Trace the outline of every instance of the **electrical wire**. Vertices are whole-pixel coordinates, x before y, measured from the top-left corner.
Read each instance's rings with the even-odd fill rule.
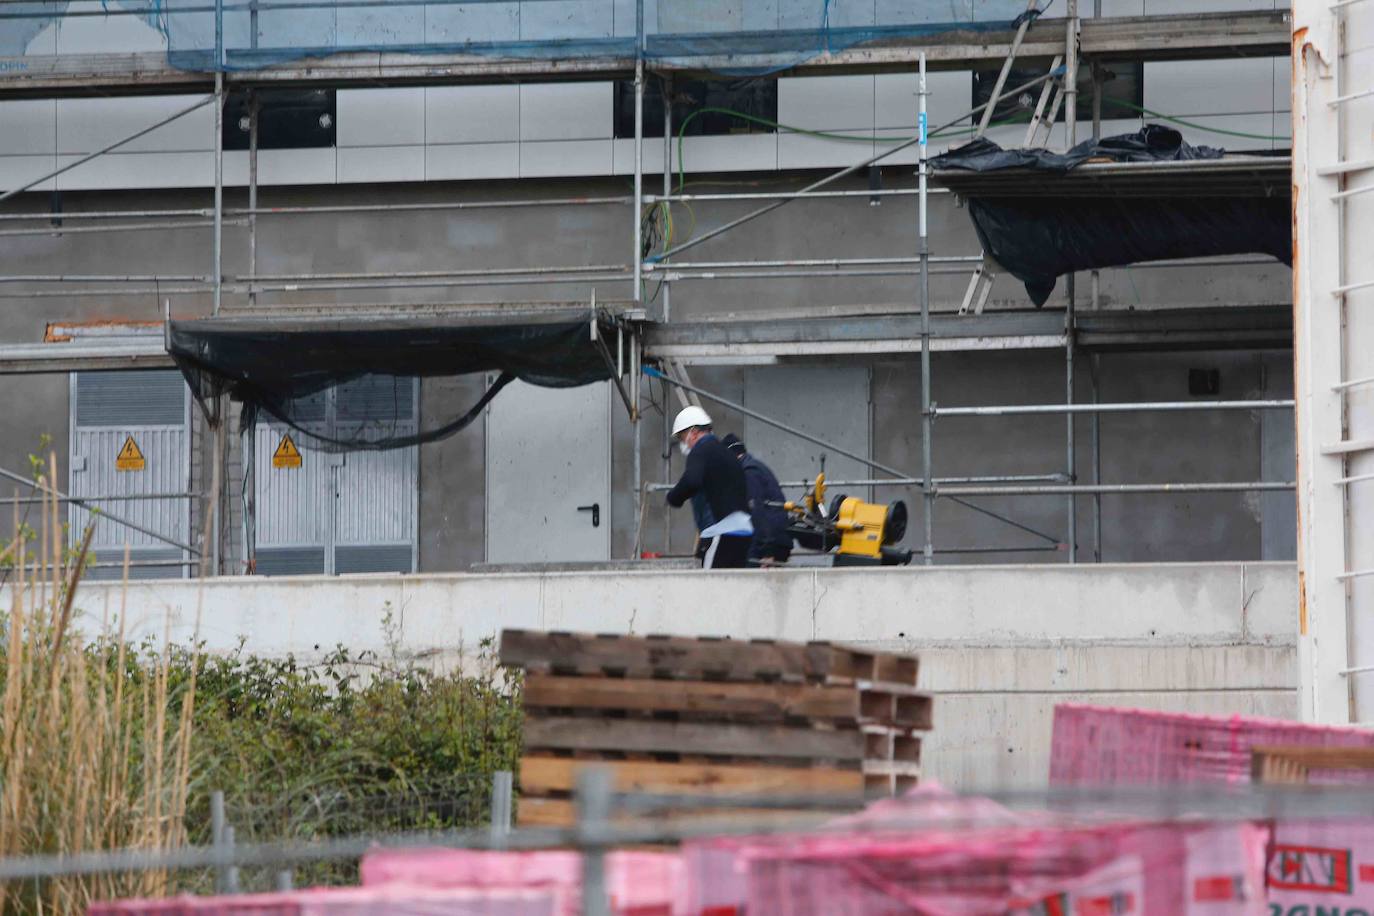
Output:
[[[1112,104],[1161,120],[1177,124],[1206,132],[1222,135],[1266,141],[1291,141],[1291,137],[1286,136],[1264,135],[1211,127],[1199,123],[1168,115],[1122,100],[1103,97],[1103,101]]]
[[[677,150],[679,175],[678,192],[682,192],[686,184],[685,179],[684,145],[686,128],[696,116],[711,113],[722,114],[745,122],[767,127],[778,131],[841,141],[872,143],[900,143],[910,141],[914,136],[861,136],[797,127],[732,109],[712,106],[696,110],[683,119],[678,129]],[[1213,127],[1174,116],[1118,99],[1104,98],[1104,102],[1120,106],[1151,117],[1214,134],[1268,141],[1290,140],[1290,137],[1258,134]],[[947,128],[931,131],[929,136],[956,136],[976,132],[976,127],[958,128]],[[1024,122],[1029,119],[1018,117],[995,122],[991,126],[1002,126]]]

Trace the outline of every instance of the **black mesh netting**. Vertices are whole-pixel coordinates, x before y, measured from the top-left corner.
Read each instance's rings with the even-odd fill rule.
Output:
[[[613,377],[604,352],[592,340],[589,314],[522,318],[519,323],[487,317],[397,322],[334,320],[213,319],[171,322],[167,347],[199,400],[211,413],[216,399],[225,394],[242,403],[241,426],[247,430],[262,421],[291,428],[301,446],[325,450],[380,450],[407,447],[451,436],[473,422],[503,387],[515,379],[547,387],[573,387]],[[476,401],[441,410],[427,402],[425,415],[438,418],[424,426],[417,408],[418,379],[494,372],[495,378]],[[614,329],[598,321],[602,334]]]
[[[977,192],[961,189],[968,202],[968,211],[985,254],[1023,282],[1035,306],[1043,305],[1052,294],[1059,276],[1077,271],[1120,266],[1147,261],[1257,253],[1267,254],[1291,265],[1291,219],[1289,198],[1260,190],[1246,195],[1202,187],[1185,191],[1162,185],[1157,195],[1116,196],[1107,191],[1092,196],[1058,193],[1052,183],[1025,183],[1036,192],[1001,184]],[[1136,133],[1087,141],[1062,154],[1040,149],[1004,149],[987,139],[978,139],[930,160],[932,168],[946,172],[994,172],[1016,170],[1062,175],[1087,162],[1143,163],[1222,159],[1224,150],[1187,144],[1177,130],[1149,124]]]

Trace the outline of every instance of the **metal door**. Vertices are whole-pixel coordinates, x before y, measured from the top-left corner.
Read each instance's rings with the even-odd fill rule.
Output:
[[[300,448],[300,467],[274,465],[273,458],[288,435],[299,445],[304,439],[299,433],[278,425],[258,422],[254,438],[254,466],[256,529],[256,572],[261,575],[293,575],[322,574],[328,571],[328,552],[333,511],[331,454],[311,448]],[[292,415],[307,432],[328,435],[329,393],[324,392],[294,402]]]
[[[866,368],[810,366],[754,367],[745,374],[745,405],[754,411],[790,425],[861,456],[871,456],[870,371]],[[774,471],[781,482],[811,480],[820,470],[820,458],[824,453],[827,479],[837,481],[874,478],[875,474],[865,464],[833,453],[825,454],[825,449],[789,433],[748,418],[743,433],[747,448]],[[869,488],[845,486],[843,492],[863,498],[871,498]],[[801,491],[789,488],[789,497]],[[716,429],[722,435],[731,430]]]
[[[257,572],[264,575],[383,572],[414,572],[416,553],[418,447],[372,451],[329,452],[309,447],[307,436],[292,435],[301,455],[300,467],[278,465],[273,459],[289,430],[278,424],[259,423],[256,434]],[[334,439],[395,437],[413,434],[417,428],[418,382],[372,375],[329,390],[298,404],[292,414],[306,431]]]
[[[355,451],[333,457],[344,459],[334,466],[335,500],[332,571],[338,573],[389,572],[414,572],[415,565],[418,447],[377,451]],[[334,436],[342,438],[404,437],[415,434],[418,382],[371,375],[338,387],[334,393]]]
[[[610,384],[606,382],[557,390],[514,381],[499,394],[488,409],[486,447],[486,557],[492,563],[579,561],[602,561],[610,558]]]
[[[89,579],[120,579],[125,545],[130,548],[131,579],[185,577],[189,572],[190,553],[167,542],[190,544],[190,501],[183,496],[190,492],[190,392],[181,374],[173,369],[72,373],[70,385],[70,495],[90,499],[92,505],[163,536],[167,541],[106,519],[97,519],[92,544],[94,551]],[[73,540],[78,538],[95,516],[73,504],[68,514]],[[97,497],[123,496],[165,494],[161,499],[91,499]]]

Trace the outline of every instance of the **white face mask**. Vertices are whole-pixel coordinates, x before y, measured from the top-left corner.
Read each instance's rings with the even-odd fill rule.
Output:
[[[678,441],[678,447],[682,455],[685,456],[689,455],[691,450],[690,446],[684,441]]]

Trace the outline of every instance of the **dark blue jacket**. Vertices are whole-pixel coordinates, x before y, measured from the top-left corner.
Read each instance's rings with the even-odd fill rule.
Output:
[[[684,471],[679,481],[665,496],[669,506],[680,507],[690,499],[693,505],[694,518],[700,532],[737,511],[749,512],[748,495],[745,474],[739,463],[713,434],[699,439],[688,455]]]
[[[754,547],[758,549],[769,547],[784,547],[791,549],[793,537],[787,532],[788,514],[784,509],[767,506],[768,502],[783,502],[785,498],[776,476],[766,465],[751,454],[746,454],[740,462],[744,470],[749,502],[749,509],[754,529]]]

